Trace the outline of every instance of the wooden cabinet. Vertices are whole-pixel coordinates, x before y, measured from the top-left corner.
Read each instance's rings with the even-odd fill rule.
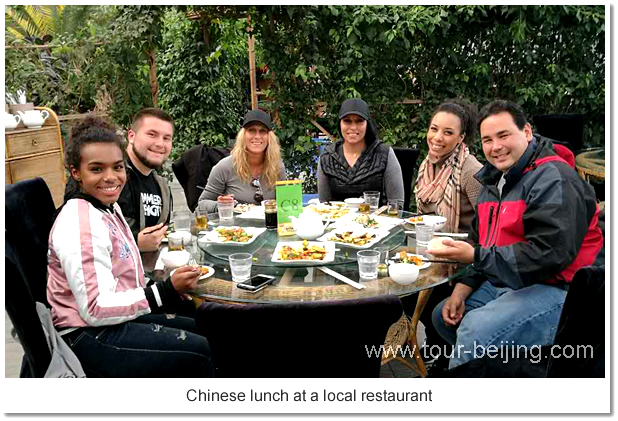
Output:
[[[60,129],[58,117],[51,109],[43,107],[35,107],[39,110],[48,110],[49,116],[41,128],[28,128],[5,131],[5,184],[9,184],[35,177],[40,177],[44,179],[50,189],[56,208],[62,204],[66,179],[64,165],[64,149]]]

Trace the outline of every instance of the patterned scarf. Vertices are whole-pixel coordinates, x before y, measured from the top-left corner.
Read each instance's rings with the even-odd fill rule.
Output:
[[[429,153],[422,162],[419,169],[418,176],[414,190],[417,204],[417,209],[419,213],[424,213],[427,204],[436,204],[436,213],[447,218],[444,230],[446,232],[459,232],[460,203],[461,189],[461,174],[464,161],[469,154],[469,149],[462,141],[451,153],[446,159],[438,174],[434,174],[436,166],[431,162]]]

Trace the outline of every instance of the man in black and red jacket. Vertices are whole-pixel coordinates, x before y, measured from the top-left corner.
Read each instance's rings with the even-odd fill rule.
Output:
[[[455,346],[449,365],[449,369],[492,352],[497,357],[506,350],[518,349],[519,356],[543,345],[553,343],[568,285],[579,268],[599,263],[595,261],[605,242],[598,226],[598,209],[593,188],[582,180],[569,163],[556,152],[565,150],[554,146],[551,140],[534,134],[520,107],[510,102],[499,100],[486,105],[481,111],[479,126],[483,150],[488,162],[475,176],[483,186],[479,194],[470,237],[475,244],[445,239],[441,250],[429,248],[427,253],[471,264],[458,279],[452,295],[437,306],[433,313],[433,322],[440,335]]]

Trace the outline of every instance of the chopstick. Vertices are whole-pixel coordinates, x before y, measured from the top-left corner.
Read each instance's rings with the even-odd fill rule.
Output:
[[[325,273],[330,275],[340,280],[357,289],[362,289],[366,288],[366,286],[352,280],[328,268],[324,267],[320,267],[318,266],[317,268]]]
[[[450,233],[434,232],[434,236],[447,236],[455,238],[468,238],[468,234],[466,233]],[[412,234],[416,234],[416,231],[405,231],[403,232],[407,235]]]

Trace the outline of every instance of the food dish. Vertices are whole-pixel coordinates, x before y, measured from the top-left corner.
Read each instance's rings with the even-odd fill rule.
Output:
[[[257,205],[253,204],[238,204],[234,209],[234,213],[241,214],[242,214],[249,211]]]
[[[431,262],[422,262],[422,255],[407,253],[402,250],[396,254],[392,259],[388,261],[389,265],[398,264],[402,263],[405,264],[413,264],[421,270],[431,266]]]
[[[381,228],[389,230],[398,225],[402,224],[405,220],[383,216],[352,213],[347,215],[334,222],[332,226],[336,228],[352,228],[356,229],[363,228]]]
[[[210,243],[232,245],[240,245],[251,244],[261,234],[266,231],[266,228],[228,226],[219,226],[208,232],[197,241],[204,243]]]
[[[390,234],[388,230],[381,229],[361,228],[354,229],[346,228],[340,228],[323,235],[316,240],[323,242],[332,242],[343,245],[347,247],[358,249],[365,249],[371,247]]]
[[[430,240],[427,246],[427,249],[436,250],[440,251],[441,250],[446,250],[450,248],[454,248],[443,244],[443,240],[447,238],[448,237],[437,237]]]
[[[448,218],[442,216],[434,215],[422,215],[420,216],[412,217],[405,220],[405,222],[415,225],[418,223],[430,223],[434,225],[434,231],[440,231],[444,226]]]
[[[341,202],[332,205],[328,205],[324,204],[316,205],[310,205],[305,208],[321,215],[324,221],[333,220],[340,218],[345,215],[349,214],[353,210],[346,207],[345,203]]]
[[[207,266],[201,265],[201,270],[202,274],[198,279],[198,280],[202,280],[206,279],[210,277],[215,274],[215,269],[211,267]],[[176,270],[177,269],[175,269],[171,271],[170,276],[172,276]]]
[[[304,241],[286,242],[279,242],[273,252],[271,261],[277,263],[284,263],[286,264],[304,262],[311,262],[328,263],[334,261],[335,255],[335,244],[331,242],[318,242],[303,240]],[[298,259],[285,259],[286,254],[290,249],[299,253],[305,252],[305,255]],[[323,258],[311,258],[308,253],[312,250],[317,251],[318,252],[313,254],[321,254]]]

